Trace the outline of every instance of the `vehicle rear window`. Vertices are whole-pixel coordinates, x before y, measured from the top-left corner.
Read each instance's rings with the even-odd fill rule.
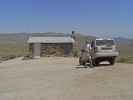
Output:
[[[101,45],[114,45],[114,41],[112,40],[96,40],[96,45],[100,46]]]

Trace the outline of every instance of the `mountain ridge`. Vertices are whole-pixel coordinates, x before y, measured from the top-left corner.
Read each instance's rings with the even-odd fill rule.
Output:
[[[68,34],[62,33],[49,32],[47,33],[12,33],[0,34],[0,55],[9,54],[24,55],[28,53],[28,46],[27,41],[30,36],[52,36],[50,35],[59,36],[70,36],[73,34],[66,33]],[[133,50],[133,39],[129,39],[121,37],[116,37],[114,38],[118,46],[118,48],[121,52],[122,57],[123,56],[133,56],[133,55],[131,55]],[[83,35],[79,33],[75,33],[75,39],[76,37],[75,42],[76,40],[75,44],[76,48],[81,49],[82,47],[88,39],[91,40],[96,38],[95,36],[91,36]]]

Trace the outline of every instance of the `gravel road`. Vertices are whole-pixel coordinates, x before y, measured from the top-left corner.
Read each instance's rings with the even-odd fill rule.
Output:
[[[44,58],[33,60],[26,60],[16,59],[0,63],[0,100],[132,100],[133,96],[133,65],[131,64],[122,64],[118,63],[113,66],[101,66],[93,68],[84,68],[83,66],[79,66],[78,63],[78,59],[76,58],[70,58],[56,57],[54,58]]]

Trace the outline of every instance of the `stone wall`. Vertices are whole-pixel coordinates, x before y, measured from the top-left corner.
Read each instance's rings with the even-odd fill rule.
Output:
[[[41,46],[41,56],[68,56],[72,55],[72,53],[73,45],[71,43],[67,43],[55,44],[57,43],[53,44],[46,44],[42,43]]]
[[[59,43],[61,44],[57,43],[46,43],[48,44],[44,43],[41,43],[41,52],[40,56],[44,57],[51,56],[72,56],[73,46],[73,44],[71,43]],[[32,43],[33,44],[29,44],[29,50],[31,57],[33,54],[33,50],[34,44]]]

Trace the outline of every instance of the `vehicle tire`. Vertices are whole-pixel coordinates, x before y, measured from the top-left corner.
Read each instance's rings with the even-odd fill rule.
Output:
[[[109,61],[110,63],[110,65],[114,65],[115,63],[115,58],[113,58]]]
[[[94,66],[98,66],[99,64],[100,63],[96,60],[92,60],[93,67]]]
[[[99,62],[97,61],[95,62],[96,66],[99,66]]]
[[[86,64],[82,59],[80,56],[79,61],[80,66],[81,65],[85,65]]]
[[[79,59],[79,65],[82,65],[81,56]]]
[[[95,66],[96,66],[96,61],[94,60],[92,60],[92,65]]]
[[[83,62],[82,65],[85,66],[86,64],[86,62]]]

